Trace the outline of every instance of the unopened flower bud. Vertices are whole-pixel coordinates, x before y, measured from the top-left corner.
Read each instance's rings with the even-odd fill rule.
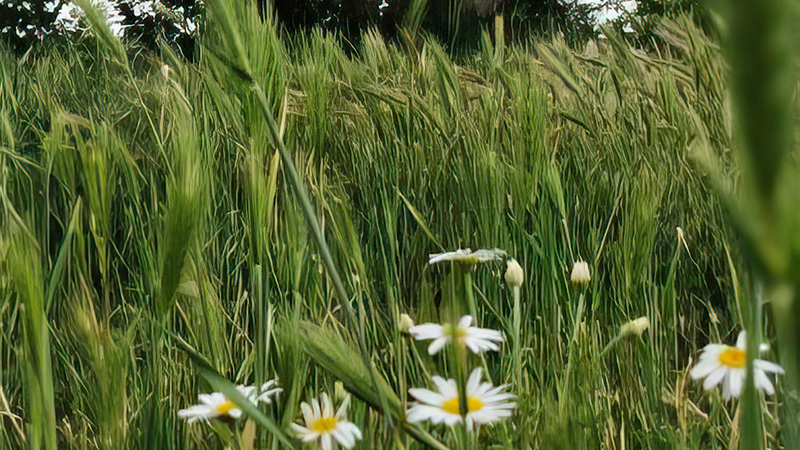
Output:
[[[507,262],[507,269],[505,273],[505,281],[509,287],[519,287],[522,285],[524,278],[524,272],[522,268],[518,262],[514,259],[509,259]]]
[[[588,263],[584,262],[586,261],[578,260],[574,265],[571,272],[570,281],[575,284],[588,284],[591,279]]]
[[[630,321],[622,326],[620,330],[620,335],[625,338],[629,338],[640,337],[650,328],[650,320],[646,317],[640,317],[640,318]]]
[[[409,329],[415,326],[413,319],[409,315],[404,313],[400,315],[398,326],[400,333],[408,333]]]
[[[342,382],[337,380],[334,385],[334,400],[336,403],[340,403],[344,401],[349,395]]]

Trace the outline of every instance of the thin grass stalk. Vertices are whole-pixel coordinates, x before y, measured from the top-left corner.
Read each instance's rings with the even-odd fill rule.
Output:
[[[209,6],[221,24],[225,32],[224,38],[231,41],[238,65],[233,67],[244,79],[250,83],[255,94],[274,144],[280,153],[284,169],[295,196],[299,201],[304,216],[318,245],[323,265],[333,284],[335,292],[347,314],[349,323],[357,329],[358,335],[359,353],[369,371],[371,382],[377,388],[377,378],[372,365],[368,358],[367,343],[363,325],[357,318],[339,273],[335,266],[331,253],[325,240],[308,193],[301,177],[297,171],[292,157],[285,145],[278,125],[272,113],[266,96],[260,84],[253,78],[247,56],[229,10],[222,0],[209,1]],[[383,411],[388,411],[389,406],[385,397],[380,395]],[[385,414],[386,419],[391,423],[391,415]]]
[[[260,85],[253,81],[254,90],[258,99],[272,138],[281,155],[284,170],[288,177],[294,193],[300,201],[302,211],[316,241],[322,258],[323,265],[334,286],[335,291],[348,316],[348,322],[356,327],[359,337],[360,355],[369,368],[373,365],[368,361],[367,342],[364,330],[363,322],[358,320],[351,304],[343,283],[321,230],[308,194],[301,178],[295,167],[293,158],[286,148],[279,132],[277,124],[269,109],[268,101]],[[374,372],[370,369],[370,374],[373,384],[377,383]],[[388,411],[388,405],[382,396],[382,407]],[[386,415],[387,419],[391,424],[391,415]]]

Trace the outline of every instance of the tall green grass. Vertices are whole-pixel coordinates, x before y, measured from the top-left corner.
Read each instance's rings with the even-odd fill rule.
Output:
[[[300,36],[284,36],[270,16],[262,21],[252,8],[209,1],[212,14],[195,63],[187,63],[165,48],[158,55],[127,50],[101,29],[100,38],[33,52],[22,60],[0,53],[0,225],[0,448],[216,448],[246,446],[242,424],[184,425],[175,415],[201,392],[227,388],[214,373],[237,383],[254,383],[278,376],[285,392],[262,411],[253,443],[267,449],[285,442],[272,423],[284,429],[299,416],[298,402],[336,389],[337,380],[356,397],[349,416],[365,433],[361,448],[453,446],[455,437],[443,428],[403,424],[408,387],[429,385],[430,376],[448,369],[398,330],[399,314],[409,313],[417,323],[446,320],[449,271],[427,265],[427,254],[460,247],[503,248],[524,267],[518,342],[484,358],[494,383],[511,383],[520,407],[514,419],[482,431],[478,445],[512,448],[729,448],[738,444],[738,403],[725,403],[717,392],[706,393],[687,376],[690,361],[707,342],[732,341],[740,328],[756,326],[769,341],[775,334],[771,313],[752,323],[750,300],[759,298],[759,274],[751,269],[751,249],[727,208],[736,202],[716,188],[739,186],[742,163],[735,158],[728,70],[721,47],[684,17],[661,26],[662,53],[644,53],[610,31],[601,48],[572,49],[559,39],[495,47],[488,30],[477,53],[454,61],[442,44],[413,30],[400,45],[367,32],[357,56],[348,55],[337,37],[315,32]],[[516,336],[513,293],[503,285],[504,264],[486,265],[470,274],[479,324]],[[784,442],[782,408],[786,395],[765,399],[761,439],[773,449]],[[652,327],[641,339],[621,341],[600,356],[624,322],[648,316]],[[589,262],[593,281],[581,292],[569,283],[569,268],[580,258]],[[798,169],[796,148],[785,159],[786,172]]]

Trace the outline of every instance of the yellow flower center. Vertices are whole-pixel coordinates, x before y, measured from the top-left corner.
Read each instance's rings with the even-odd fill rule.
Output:
[[[443,330],[444,334],[451,336],[454,341],[459,342],[468,335],[467,330],[456,325],[450,324],[445,325]]]
[[[730,368],[744,368],[746,365],[746,353],[738,348],[734,347],[728,347],[720,353],[718,359],[721,364]]]
[[[446,401],[442,405],[442,409],[448,413],[453,414],[460,415],[459,399],[455,397]],[[469,397],[467,403],[467,409],[469,413],[481,410],[485,406],[484,402],[478,397]]]
[[[336,427],[339,421],[336,417],[322,417],[314,421],[310,426],[310,430],[314,432],[321,433],[329,433],[336,429]]]
[[[227,415],[228,414],[230,410],[237,408],[236,404],[230,400],[226,400],[226,401],[216,406],[215,410],[219,413],[223,415]]]

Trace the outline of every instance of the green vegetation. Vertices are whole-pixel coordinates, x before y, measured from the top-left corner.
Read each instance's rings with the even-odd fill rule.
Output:
[[[739,443],[739,416],[753,414],[689,378],[690,362],[707,342],[733,342],[742,327],[768,338],[775,335],[771,309],[760,315],[761,289],[791,311],[798,246],[774,247],[798,223],[797,190],[775,188],[797,176],[798,152],[783,157],[783,173],[766,194],[777,199],[764,214],[784,226],[756,242],[740,237],[757,222],[729,212],[741,169],[734,158],[728,71],[721,49],[686,17],[664,22],[656,32],[664,43],[660,55],[636,50],[611,31],[603,45],[574,50],[561,40],[501,46],[485,31],[479,53],[454,62],[438,41],[409,31],[398,45],[366,32],[358,56],[349,55],[335,38],[316,32],[285,40],[250,7],[226,10],[224,2],[210,1],[212,19],[193,64],[164,49],[160,55],[126,49],[97,22],[99,39],[17,56],[0,55],[0,448],[267,448],[296,444],[288,426],[300,417],[299,403],[326,391],[339,402],[348,390],[354,395],[348,417],[364,434],[359,448],[414,448],[464,445],[459,434],[444,427],[403,423],[409,387],[431,387],[430,375],[461,376],[440,355],[429,357],[426,343],[413,341],[399,329],[402,312],[418,323],[448,321],[452,298],[470,298],[480,326],[505,332],[503,350],[472,358],[496,385],[509,383],[517,397],[517,415],[479,433],[478,447],[565,449],[628,448],[733,448]],[[234,383],[257,384],[278,376],[284,393],[241,421],[186,424],[176,416],[203,392],[233,390],[218,374]],[[505,263],[487,263],[470,270],[427,264],[429,254],[464,248],[502,248],[524,268],[524,282],[518,291],[504,285]],[[782,378],[775,396],[765,398],[756,441],[776,449],[782,442]],[[572,264],[587,260],[592,280],[584,287],[569,283]],[[651,325],[641,336],[619,328],[644,315]]]

